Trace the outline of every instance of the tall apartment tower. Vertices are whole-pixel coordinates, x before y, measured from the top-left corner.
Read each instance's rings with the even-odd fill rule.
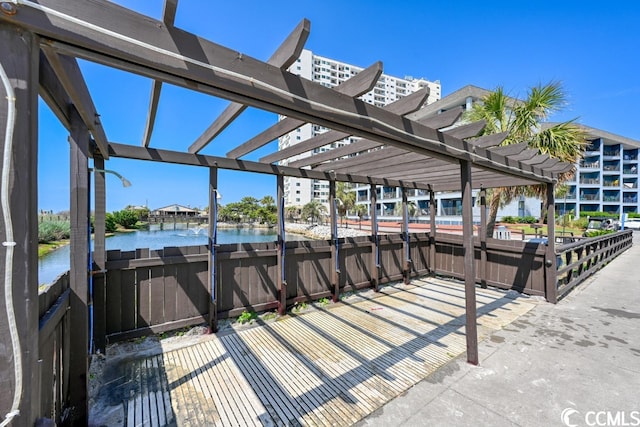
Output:
[[[289,67],[289,72],[331,88],[336,86],[360,72],[364,68],[316,55],[311,51],[305,49],[295,63]],[[441,98],[441,86],[439,81],[429,81],[421,78],[417,79],[410,77],[400,78],[382,74],[373,90],[359,97],[364,101],[382,107],[425,87],[429,87],[430,91],[426,104],[433,103]],[[289,177],[284,177],[284,183],[285,205],[290,206],[301,206],[315,200],[328,206],[329,186],[327,181],[313,180]],[[306,124],[301,127],[278,139],[278,149],[283,149],[301,142],[329,129],[313,124]],[[291,161],[346,145],[359,139],[356,137],[351,137],[317,149],[312,153],[305,153],[290,159]],[[287,160],[280,163],[286,166]]]

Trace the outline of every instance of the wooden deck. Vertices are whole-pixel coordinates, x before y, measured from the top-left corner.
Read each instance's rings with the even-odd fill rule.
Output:
[[[177,425],[181,426],[298,425],[346,426],[355,423],[429,375],[441,366],[465,351],[463,286],[458,283],[433,279],[424,279],[385,288],[374,298],[353,297],[343,304],[217,337],[213,336],[195,345],[121,363],[118,371],[123,373],[113,388],[116,397],[111,396],[111,403],[121,408],[122,425],[133,426]],[[532,308],[535,302],[525,298],[514,298],[503,292],[477,289],[480,339],[508,324]]]

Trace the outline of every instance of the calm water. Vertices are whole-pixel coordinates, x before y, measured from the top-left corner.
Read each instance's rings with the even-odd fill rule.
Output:
[[[185,246],[206,245],[208,241],[206,228],[178,230],[154,230],[150,231],[142,230],[129,233],[119,233],[106,239],[106,250],[119,249],[125,251],[134,250],[140,248],[159,249],[169,246]],[[67,245],[47,255],[39,260],[39,284],[51,283],[61,274],[70,269],[70,247]],[[218,243],[222,244],[229,243],[267,242],[276,240],[276,229],[218,229]],[[305,238],[291,234],[286,235],[287,240],[299,240]]]

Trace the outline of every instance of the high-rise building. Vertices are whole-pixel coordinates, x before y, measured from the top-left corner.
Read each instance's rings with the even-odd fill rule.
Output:
[[[289,72],[331,88],[340,84],[362,71],[362,67],[319,56],[310,51],[305,49],[295,63],[289,67]],[[429,81],[422,78],[405,77],[401,78],[382,74],[373,90],[359,97],[364,101],[380,107],[384,106],[425,87],[429,87],[430,92],[425,105],[432,103],[440,99],[441,90],[440,81]],[[289,177],[284,177],[284,183],[285,205],[290,206],[301,206],[315,200],[328,206],[329,186],[328,181],[313,180]],[[278,139],[278,149],[283,149],[311,138],[329,129],[313,124],[306,124]],[[317,148],[311,153],[307,152],[280,162],[284,165],[291,161],[336,148],[349,144],[359,139],[352,136],[323,147]]]

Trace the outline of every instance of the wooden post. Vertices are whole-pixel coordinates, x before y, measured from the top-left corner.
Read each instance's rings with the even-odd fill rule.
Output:
[[[436,275],[436,209],[436,203],[434,191],[429,191],[430,200],[429,204],[430,222],[429,245],[430,249],[429,256],[429,261],[430,265],[429,268],[431,275]]]
[[[370,190],[370,223],[372,240],[371,261],[370,267],[371,275],[371,284],[375,292],[378,292],[379,270],[379,245],[377,225],[377,215],[376,208],[377,200],[376,185],[371,183]]]
[[[93,275],[93,301],[94,341],[95,349],[104,354],[106,347],[106,264],[105,239],[106,227],[105,223],[106,213],[106,184],[104,168],[104,160],[100,154],[94,154],[94,210],[95,214],[94,225]]]
[[[546,247],[545,262],[545,291],[547,301],[551,303],[557,303],[557,266],[555,250],[555,202],[554,198],[555,186],[552,182],[547,185],[547,214],[548,242]]]
[[[481,214],[480,224],[479,231],[479,237],[481,249],[480,254],[480,269],[479,273],[482,288],[487,288],[486,276],[487,274],[487,263],[486,224],[487,216],[486,207],[486,190],[482,189],[479,194],[480,198]]]
[[[402,203],[403,221],[402,225],[403,243],[403,255],[404,259],[403,266],[403,279],[405,284],[410,284],[411,262],[410,252],[409,231],[408,200],[407,190],[404,186],[401,190]]]
[[[460,160],[461,178],[462,200],[463,237],[464,259],[465,304],[466,322],[466,331],[467,359],[468,363],[475,365],[479,364],[476,311],[475,279],[474,256],[473,215],[472,194],[471,165],[469,161]]]
[[[329,200],[331,235],[331,261],[332,265],[331,270],[331,285],[333,289],[333,302],[337,302],[339,299],[339,291],[340,287],[339,278],[339,262],[337,225],[336,198],[336,185],[335,181],[329,181]]]
[[[38,364],[38,241],[37,178],[38,138],[38,68],[39,48],[37,38],[30,33],[8,24],[0,23],[0,154],[0,196],[0,349],[0,383],[2,387],[0,394],[0,422],[11,419],[10,426],[33,426],[40,410],[40,380]]]
[[[209,330],[214,333],[218,331],[217,316],[217,298],[218,294],[217,277],[216,253],[217,235],[217,192],[218,180],[217,167],[209,167],[209,209],[208,232],[208,249],[209,253],[208,272],[209,312]]]
[[[277,175],[277,213],[278,221],[277,250],[277,287],[279,291],[278,300],[278,313],[283,316],[286,312],[287,286],[285,272],[285,244],[286,246],[284,231],[284,177],[281,175]]]
[[[89,322],[88,305],[88,224],[89,173],[88,168],[89,146],[89,132],[78,113],[73,108],[71,112],[70,159],[70,228],[71,232],[70,241],[70,322],[73,326],[71,339],[69,387],[72,424],[86,424],[88,420],[87,396],[88,376],[88,357],[89,341],[88,326]]]

